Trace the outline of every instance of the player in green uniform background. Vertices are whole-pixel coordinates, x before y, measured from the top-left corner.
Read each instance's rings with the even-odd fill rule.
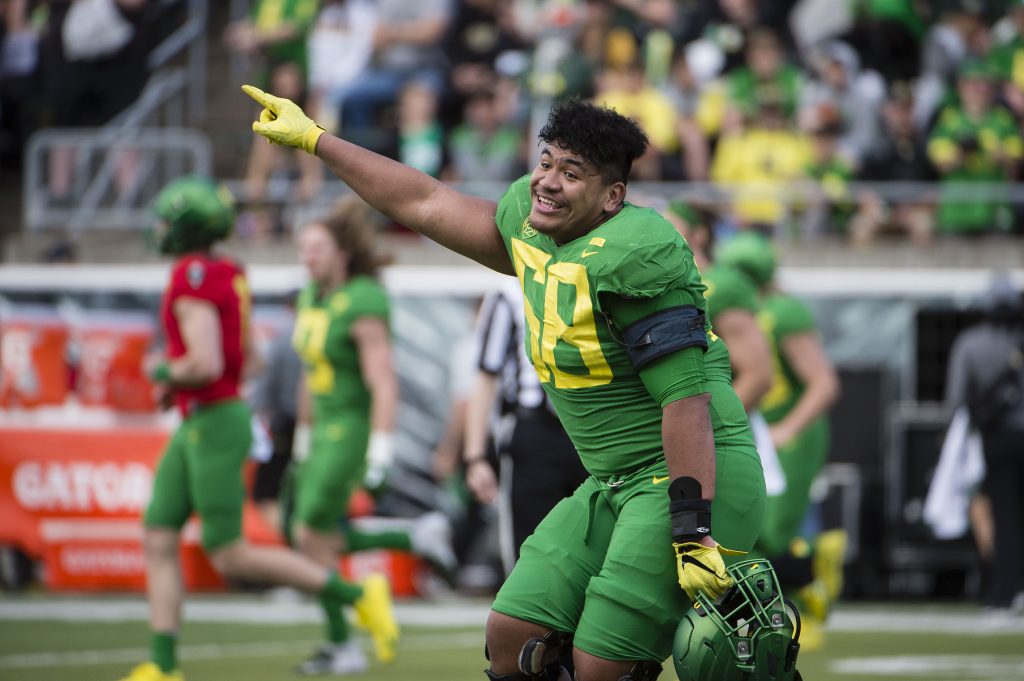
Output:
[[[409,529],[365,533],[344,520],[351,493],[361,485],[373,490],[381,486],[393,459],[393,434],[398,406],[398,385],[392,361],[389,297],[376,277],[383,260],[374,253],[375,225],[370,207],[354,196],[341,201],[329,216],[306,224],[299,236],[300,258],[312,279],[299,295],[292,342],[304,365],[293,454],[297,463],[294,476],[294,535],[299,549],[322,565],[335,567],[339,553],[378,548],[413,550],[451,565],[447,522],[441,514],[426,514]],[[328,640],[298,671],[308,674],[350,674],[365,670],[368,665],[360,647],[350,638],[345,622],[331,621],[327,629]]]
[[[635,123],[611,111],[573,100],[554,109],[540,135],[540,159],[532,174],[514,182],[498,203],[462,194],[420,172],[325,133],[293,103],[245,85],[244,90],[265,107],[252,129],[276,143],[299,147],[317,156],[364,200],[397,221],[493,269],[518,276],[524,291],[527,354],[590,475],[576,493],[558,504],[523,546],[520,559],[496,598],[487,624],[488,678],[507,681],[569,678],[554,659],[571,636],[576,678],[582,681],[654,680],[672,649],[675,629],[698,593],[716,599],[733,584],[724,562],[754,545],[765,504],[764,480],[741,402],[732,390],[727,348],[709,329],[703,286],[689,249],[675,229],[655,212],[624,202],[631,163],[644,152],[648,141]],[[795,668],[774,668],[780,679],[793,678]]]
[[[774,378],[771,346],[757,319],[759,304],[757,287],[742,271],[711,260],[714,249],[714,233],[712,229],[712,215],[681,201],[673,201],[665,208],[664,215],[676,228],[691,247],[706,288],[705,295],[713,331],[727,343],[730,353],[734,389],[744,405],[764,470],[767,494],[772,497],[785,490],[785,480],[766,421],[756,408],[771,388]]]
[[[242,377],[257,364],[250,319],[251,299],[244,269],[234,261],[215,253],[214,244],[230,235],[235,219],[229,192],[202,178],[180,178],[162,189],[153,208],[161,222],[160,252],[177,256],[162,303],[161,320],[167,343],[167,355],[147,358],[147,370],[162,394],[176,402],[184,420],[166,445],[155,474],[151,497],[143,519],[147,595],[150,608],[151,660],[135,667],[123,681],[181,681],[185,678],[177,664],[177,640],[182,618],[183,584],[178,555],[181,529],[194,512],[202,521],[202,546],[217,571],[226,577],[289,586],[317,596],[329,621],[343,621],[342,606],[351,605],[374,637],[380,659],[392,660],[397,639],[387,579],[375,573],[359,584],[343,581],[332,566],[320,565],[290,548],[248,544],[241,529],[244,494],[243,469],[252,440],[251,413],[240,397]]]
[[[828,410],[838,396],[839,382],[835,369],[825,353],[811,312],[802,302],[780,290],[775,283],[776,259],[774,245],[762,235],[750,232],[740,234],[724,244],[718,253],[718,262],[744,272],[760,289],[759,321],[771,343],[775,376],[772,388],[761,401],[760,408],[768,424],[785,475],[786,487],[782,494],[770,498],[757,549],[760,554],[771,558],[784,584],[799,588],[806,628],[802,639],[806,648],[821,644],[819,621],[824,619],[829,604],[837,598],[841,589],[841,569],[846,537],[842,529],[821,533],[813,548],[799,536],[810,506],[810,487],[828,458],[830,445]]]
[[[749,414],[772,386],[771,352],[767,339],[757,322],[758,300],[757,287],[739,270],[712,262],[714,241],[710,214],[681,201],[671,201],[662,213],[684,238],[692,250],[695,262],[702,275],[712,329],[728,345],[733,372],[733,387]]]

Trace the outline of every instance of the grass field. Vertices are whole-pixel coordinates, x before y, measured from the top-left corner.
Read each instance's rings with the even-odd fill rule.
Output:
[[[835,613],[824,650],[802,653],[799,666],[805,681],[900,681],[930,679],[950,681],[997,681],[1024,680],[1024,621],[992,628],[974,607],[850,605]],[[142,602],[133,600],[73,600],[48,598],[0,599],[0,681],[114,681],[145,656],[148,639]],[[180,653],[188,681],[277,681],[296,678],[291,667],[312,649],[320,635],[315,609],[307,605],[281,604],[257,598],[195,600],[189,604],[191,620],[182,632]],[[462,602],[400,606],[399,617],[404,624],[400,657],[393,665],[375,665],[359,678],[375,681],[481,681],[483,667],[481,618],[486,615],[486,602]],[[668,681],[675,677],[667,668],[660,678]],[[443,624],[428,627],[424,621],[439,621]]]

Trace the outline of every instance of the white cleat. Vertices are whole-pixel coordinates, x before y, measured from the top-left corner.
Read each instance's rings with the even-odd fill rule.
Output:
[[[359,644],[353,638],[349,640],[339,644],[325,644],[315,651],[311,657],[296,668],[297,673],[304,675],[345,675],[361,673],[370,667],[366,656]]]
[[[439,511],[432,511],[425,514],[416,519],[410,531],[410,538],[413,552],[425,559],[448,581],[453,577],[458,567],[458,562],[452,547],[452,533],[450,521],[446,515]]]

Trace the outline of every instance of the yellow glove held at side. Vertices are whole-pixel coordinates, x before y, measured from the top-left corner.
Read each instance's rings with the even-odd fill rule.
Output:
[[[722,555],[744,555],[746,552],[731,550],[719,545],[708,547],[696,542],[686,542],[684,543],[673,543],[677,562],[677,576],[680,586],[685,590],[691,601],[695,601],[698,593],[703,593],[712,601],[719,597],[733,585],[733,581],[726,571]]]
[[[315,156],[316,145],[319,138],[325,131],[306,115],[300,107],[290,100],[272,95],[250,85],[243,85],[242,90],[263,107],[258,120],[252,124],[253,131],[263,136],[273,143],[281,144],[302,149]]]

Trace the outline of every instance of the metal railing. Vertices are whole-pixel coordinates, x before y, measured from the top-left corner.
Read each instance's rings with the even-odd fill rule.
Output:
[[[841,197],[827,196],[819,184],[807,180],[765,183],[659,182],[630,182],[626,199],[634,204],[662,209],[671,201],[685,201],[727,218],[742,213],[744,204],[769,202],[778,206],[778,219],[772,222],[776,237],[784,241],[816,236],[825,231],[813,221],[828,220],[829,205],[846,202],[853,209],[870,197],[888,206],[921,205],[934,214],[942,204],[990,204],[1024,208],[1024,183],[1000,182],[962,182],[957,184],[938,182],[848,182]],[[345,184],[333,179],[325,182],[318,194],[310,199],[301,201],[293,199],[298,180],[271,178],[265,197],[250,202],[245,197],[244,184],[238,180],[230,180],[226,183],[243,205],[249,203],[278,210],[285,225],[292,225],[323,213],[338,199],[351,191]],[[509,186],[509,181],[469,181],[452,184],[458,191],[496,201]],[[1024,225],[1017,224],[1016,231],[1021,232]]]
[[[207,0],[159,0],[161,12],[180,5],[186,8],[185,19],[148,54],[149,79],[137,101],[99,128],[44,129],[32,135],[26,148],[22,222],[27,230],[62,229],[75,239],[85,230],[96,227],[122,228],[141,227],[149,223],[148,205],[155,191],[165,182],[184,173],[211,173],[212,157],[209,142],[201,132],[183,127],[200,119],[205,112]],[[48,169],[50,159],[62,153],[72,165],[69,193],[61,197],[51,196]],[[172,61],[185,54],[183,66],[169,66]]]
[[[184,174],[209,175],[212,169],[212,153],[207,135],[193,129],[131,127],[117,130],[103,129],[98,133],[76,129],[50,129],[39,132],[31,138],[27,152],[24,185],[24,222],[29,229],[55,228],[64,230],[72,237],[79,236],[83,230],[96,226],[118,229],[141,229],[151,222],[149,203],[157,191],[169,180]],[[57,204],[47,195],[45,165],[50,150],[73,147],[75,155],[75,188],[71,195],[79,197],[72,203]],[[117,177],[123,170],[123,164],[133,164],[130,180],[118,187]]]
[[[186,64],[188,99],[187,109],[189,120],[193,122],[201,119],[205,112],[207,55],[206,32],[208,17],[208,0],[161,0],[161,6],[168,7],[187,2],[187,15],[184,22],[150,52],[147,63],[149,71],[153,73],[157,72],[182,53],[186,52]]]

